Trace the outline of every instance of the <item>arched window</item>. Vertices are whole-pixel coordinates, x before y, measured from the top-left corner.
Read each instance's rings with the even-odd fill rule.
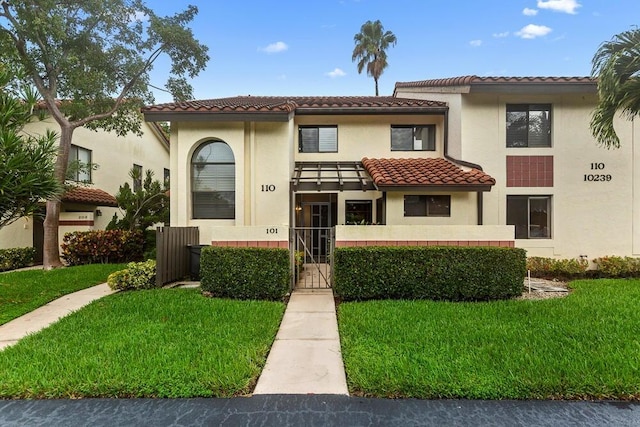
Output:
[[[191,159],[192,214],[194,219],[235,219],[235,160],[231,148],[225,143],[221,141],[207,141],[196,149]]]

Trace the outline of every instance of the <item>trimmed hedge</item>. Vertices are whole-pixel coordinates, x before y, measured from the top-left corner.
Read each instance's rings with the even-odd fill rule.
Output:
[[[31,247],[26,247],[22,248],[18,248],[0,249],[0,271],[14,270],[20,268],[26,267],[33,264],[35,258],[36,252],[35,248]]]
[[[432,246],[422,247],[413,246],[409,247],[354,247],[336,248],[334,254],[334,292],[344,300],[394,299],[425,299],[459,301],[467,301],[505,299],[515,297],[521,294],[526,270],[526,251],[522,249],[495,247],[438,247]]]
[[[130,290],[151,289],[157,287],[156,280],[156,260],[148,260],[144,262],[132,262],[128,264],[126,269],[114,272],[108,276],[107,282],[112,290]]]
[[[584,259],[558,259],[542,257],[529,257],[527,260],[527,268],[533,277],[548,279],[558,279],[567,280],[585,277],[589,264],[588,260]]]
[[[288,249],[266,248],[207,247],[201,250],[200,265],[201,287],[203,291],[208,292],[213,296],[218,297],[240,299],[273,300],[280,300],[288,293],[290,281],[289,253]]]
[[[596,273],[599,277],[618,278],[623,278],[640,277],[640,258],[613,256],[605,256],[593,260],[597,267]]]
[[[94,230],[96,231],[74,232],[64,234],[62,249],[62,258],[70,265],[78,265],[100,263],[119,263],[142,260],[144,240],[143,234],[139,231],[115,230]]]

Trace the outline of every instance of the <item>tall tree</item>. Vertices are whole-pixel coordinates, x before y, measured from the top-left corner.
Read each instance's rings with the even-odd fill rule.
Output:
[[[57,195],[62,189],[53,175],[54,168],[56,136],[52,131],[38,138],[21,133],[22,127],[31,120],[37,99],[35,90],[28,87],[21,91],[8,86],[13,75],[4,67],[0,66],[0,228],[10,224],[22,217],[32,215],[40,209],[43,200]]]
[[[141,133],[141,116],[138,109],[144,104],[154,102],[149,86],[149,74],[156,60],[163,54],[167,54],[171,62],[171,74],[166,85],[176,99],[192,98],[191,88],[185,77],[193,78],[204,68],[208,60],[207,47],[197,42],[188,26],[198,12],[196,6],[188,6],[186,10],[169,17],[158,16],[140,0],[0,0],[0,57],[3,61],[23,70],[39,92],[48,111],[60,127],[60,138],[55,167],[55,175],[60,183],[64,182],[74,130],[82,126],[93,129],[102,129],[122,135],[132,132]],[[58,228],[60,209],[60,199],[54,198],[47,201],[47,212],[45,222],[44,264],[47,269],[60,266],[58,243]]]
[[[352,62],[358,61],[357,65],[358,73],[361,73],[366,66],[367,75],[374,78],[375,84],[375,95],[379,96],[378,81],[388,64],[386,50],[391,46],[395,46],[397,39],[395,35],[390,31],[385,31],[379,19],[375,21],[368,21],[361,26],[360,32],[354,35],[355,46],[352,55]]]
[[[591,131],[598,142],[608,148],[617,148],[621,145],[613,124],[616,113],[619,111],[630,120],[640,113],[640,29],[636,28],[616,35],[609,41],[602,44],[597,51],[592,61],[592,75],[597,78],[598,86],[599,102],[592,115],[591,122]]]

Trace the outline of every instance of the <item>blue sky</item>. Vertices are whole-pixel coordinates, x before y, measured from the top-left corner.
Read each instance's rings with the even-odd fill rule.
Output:
[[[388,66],[380,80],[380,95],[392,95],[395,82],[470,75],[489,76],[585,76],[590,74],[592,57],[600,44],[618,33],[632,28],[639,23],[640,7],[638,0],[488,0],[462,1],[400,0],[174,0],[170,2],[148,2],[159,14],[166,15],[182,10],[190,3],[199,7],[199,13],[191,27],[197,39],[209,47],[211,59],[206,68],[193,82],[195,98],[204,99],[243,95],[374,95],[374,81],[364,73],[360,75],[350,57],[354,46],[353,37],[367,20],[378,20],[398,37],[397,45],[388,50]],[[152,84],[163,85],[167,76],[167,65],[159,62],[152,74]],[[171,102],[170,96],[157,91],[156,102]]]

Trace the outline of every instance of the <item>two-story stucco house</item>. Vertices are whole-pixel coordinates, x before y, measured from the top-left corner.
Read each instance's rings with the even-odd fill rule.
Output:
[[[278,97],[248,96],[156,105],[143,109],[147,121],[171,121],[171,225],[200,227],[201,244],[282,247],[302,251],[320,263],[333,245],[487,245],[524,247],[532,255],[572,258],[585,255],[591,258],[608,254],[630,255],[640,253],[639,209],[640,186],[634,173],[640,158],[633,149],[638,125],[621,120],[618,124],[623,146],[619,151],[597,147],[589,131],[590,114],[597,100],[596,83],[588,78],[481,78],[473,76],[396,84],[394,97]]]
[[[155,178],[161,181],[169,178],[169,151],[168,138],[155,123],[142,123],[143,137],[132,134],[122,137],[106,131],[94,131],[84,128],[76,128],[70,153],[70,161],[79,161],[85,164],[96,164],[98,169],[76,173],[72,180],[86,184],[77,186],[63,195],[60,218],[59,235],[61,242],[65,233],[72,231],[84,231],[98,229],[104,229],[118,210],[116,201],[114,196],[125,182],[135,185],[128,173],[134,166],[143,171],[152,170]],[[43,218],[25,217],[0,230],[0,248],[36,247],[36,260],[41,262],[44,233],[42,222]],[[53,130],[60,129],[52,117],[41,121],[35,120],[25,127],[24,132],[35,135],[44,134],[47,129]]]

